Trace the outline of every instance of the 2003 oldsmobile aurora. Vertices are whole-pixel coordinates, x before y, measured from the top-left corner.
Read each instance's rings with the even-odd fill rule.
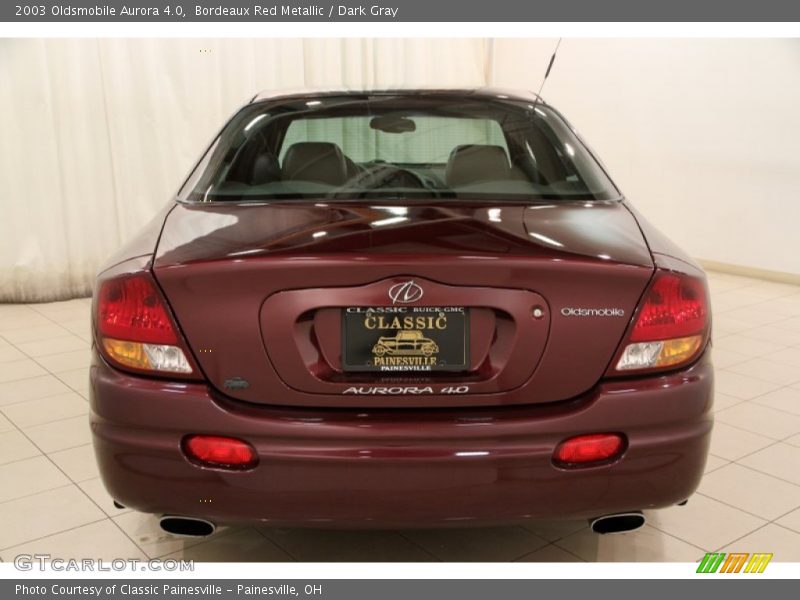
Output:
[[[313,526],[392,527],[513,522],[533,518],[588,518],[597,532],[627,531],[643,524],[641,510],[680,504],[695,491],[703,471],[712,424],[712,369],[709,357],[710,317],[706,280],[699,266],[637,214],[578,135],[557,111],[531,94],[481,89],[454,91],[329,92],[258,96],[231,117],[165,210],[99,274],[94,301],[95,352],[92,369],[92,429],[101,475],[112,497],[122,505],[161,516],[164,529],[189,535],[210,533],[217,523],[252,522]]]

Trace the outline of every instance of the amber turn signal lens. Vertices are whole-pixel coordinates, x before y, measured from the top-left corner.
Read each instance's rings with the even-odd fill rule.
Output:
[[[666,367],[687,362],[692,359],[699,349],[703,338],[699,335],[665,340],[629,344],[625,349],[616,366],[618,371],[658,368]]]
[[[181,348],[170,345],[151,344],[106,338],[102,339],[103,348],[109,357],[124,366],[145,371],[157,371],[177,373],[191,373],[192,369]]]

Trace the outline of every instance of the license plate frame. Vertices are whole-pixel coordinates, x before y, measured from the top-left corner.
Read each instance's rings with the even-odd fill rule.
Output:
[[[469,370],[469,309],[461,306],[408,307],[352,306],[343,308],[341,319],[342,349],[342,367],[345,372],[373,372],[402,374],[449,372],[463,372]]]

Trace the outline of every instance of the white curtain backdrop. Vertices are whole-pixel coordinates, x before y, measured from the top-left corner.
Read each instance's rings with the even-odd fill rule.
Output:
[[[488,80],[490,43],[480,39],[289,39],[267,40],[227,39],[87,39],[17,40],[1,39],[0,44],[0,301],[45,301],[87,295],[96,272],[106,258],[144,224],[170,199],[199,155],[228,116],[260,90],[306,87],[426,87],[481,86]]]

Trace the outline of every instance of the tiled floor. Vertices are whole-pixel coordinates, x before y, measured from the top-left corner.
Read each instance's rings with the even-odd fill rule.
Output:
[[[352,532],[249,528],[223,529],[207,540],[185,541],[160,532],[153,517],[114,508],[97,476],[87,425],[88,300],[32,305],[0,305],[0,558],[9,560],[19,553],[46,552],[54,556],[103,558],[184,557],[198,560],[429,561],[695,561],[707,550],[773,551],[777,560],[800,561],[800,287],[711,273],[710,277],[714,310],[717,420],[706,477],[688,505],[648,513],[648,525],[634,534],[601,537],[587,531],[585,522],[539,523],[518,527],[437,531]]]

